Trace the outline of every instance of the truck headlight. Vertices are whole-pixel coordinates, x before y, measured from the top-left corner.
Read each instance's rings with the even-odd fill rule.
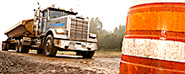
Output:
[[[56,33],[59,34],[64,34],[65,32],[65,30],[63,29],[56,29]]]
[[[90,33],[89,36],[91,38],[96,38],[96,34]]]

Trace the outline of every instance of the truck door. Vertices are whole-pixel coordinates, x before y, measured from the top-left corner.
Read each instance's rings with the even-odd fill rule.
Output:
[[[47,29],[47,24],[46,26],[47,22],[48,14],[47,10],[46,10],[44,11],[43,12],[42,25],[41,30],[42,28],[42,33],[45,33]]]

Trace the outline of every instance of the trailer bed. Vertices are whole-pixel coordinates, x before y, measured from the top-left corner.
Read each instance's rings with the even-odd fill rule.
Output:
[[[10,38],[23,36],[29,34],[34,34],[33,29],[33,19],[27,19],[29,20],[24,20],[18,23],[3,33],[5,34]]]

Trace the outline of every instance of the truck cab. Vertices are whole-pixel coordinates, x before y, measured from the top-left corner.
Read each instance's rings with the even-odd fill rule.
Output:
[[[96,34],[89,33],[89,20],[85,18],[76,15],[79,13],[71,11],[67,11],[63,9],[49,7],[45,9],[39,14],[41,14],[40,18],[35,18],[40,20],[41,21],[37,22],[39,27],[38,28],[38,33],[42,40],[44,49],[44,54],[45,52],[47,56],[53,56],[57,53],[54,53],[58,50],[64,51],[65,50],[70,51],[74,51],[81,54],[84,58],[91,58],[96,50],[98,49],[97,42]],[[53,50],[57,50],[56,51],[52,53]],[[40,47],[42,45],[41,43]],[[48,55],[47,54],[48,52]]]
[[[44,54],[51,57],[55,56],[58,50],[61,51],[72,51],[77,52],[78,56],[79,54],[83,56],[83,58],[91,58],[94,54],[94,52],[99,49],[98,48],[96,34],[90,33],[89,32],[89,20],[83,17],[79,16],[77,16],[78,12],[73,12],[73,10],[68,11],[64,9],[49,7],[43,10],[39,9],[41,8],[39,5],[38,10],[34,9],[34,18],[32,19],[24,20],[18,23],[4,33],[4,34],[8,36],[8,40],[4,41],[3,42],[2,47],[3,45],[3,50],[7,51],[9,48],[14,49],[19,53],[28,53],[30,48],[31,49],[36,49],[38,54]]]

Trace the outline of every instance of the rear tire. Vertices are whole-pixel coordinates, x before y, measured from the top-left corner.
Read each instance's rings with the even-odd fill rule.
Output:
[[[81,54],[83,57],[84,58],[92,58],[93,54],[94,56],[95,51],[82,51]]]
[[[44,54],[45,50],[44,52],[44,45],[45,37],[43,37],[42,40],[41,47],[37,48],[37,54]]]
[[[22,39],[21,41],[20,39],[19,48],[19,52],[24,53],[28,53],[29,51],[29,47],[28,46],[24,46],[23,43]]]
[[[19,52],[19,40],[17,40],[17,42],[15,46],[15,49],[18,54]]]
[[[8,51],[8,44],[6,43],[2,43],[2,51]]]
[[[45,40],[44,47],[44,52],[46,56],[48,56],[52,57],[56,56],[57,50],[57,49],[54,45],[54,40],[52,36],[53,35],[48,35]]]

